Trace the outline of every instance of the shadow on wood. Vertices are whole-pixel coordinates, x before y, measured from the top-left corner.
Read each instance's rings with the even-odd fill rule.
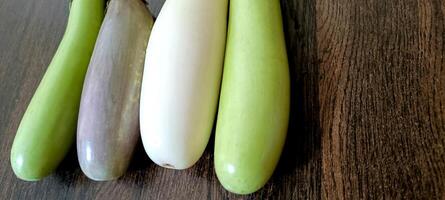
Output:
[[[301,1],[282,1],[282,8],[284,29],[286,38],[289,66],[291,77],[291,110],[288,134],[282,156],[276,172],[276,176],[287,176],[292,177],[296,176],[292,182],[294,188],[289,188],[290,190],[299,191],[298,194],[303,194],[308,196],[293,196],[293,198],[300,199],[319,199],[321,192],[321,164],[320,160],[321,156],[321,139],[320,116],[319,89],[319,65],[316,32],[316,16],[315,1],[311,0],[303,0]],[[312,177],[305,176],[307,170],[313,171]]]
[[[281,169],[292,172],[294,168],[305,164],[310,160],[314,153],[318,152],[321,145],[320,111],[318,91],[319,65],[317,58],[315,9],[315,1],[306,0],[299,2],[290,1],[284,2],[283,9],[284,21],[283,20],[287,43],[287,48],[291,80],[291,109],[288,134],[285,147],[280,165]]]

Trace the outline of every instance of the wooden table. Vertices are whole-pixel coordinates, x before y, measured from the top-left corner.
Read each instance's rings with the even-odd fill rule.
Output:
[[[74,148],[55,173],[41,181],[31,183],[18,180],[14,175],[10,166],[9,155],[13,139],[21,118],[63,35],[68,13],[67,0],[0,0],[0,199],[133,199],[216,199],[237,198],[260,199],[445,199],[445,2],[440,0],[334,0],[287,0],[282,2],[285,29],[292,81],[292,105],[291,122],[285,149],[276,173],[263,189],[251,196],[236,196],[224,190],[217,181],[213,166],[213,137],[202,159],[193,168],[183,171],[174,171],[155,166],[145,154],[140,143],[127,175],[116,181],[106,182],[95,182],[88,179],[81,173]]]

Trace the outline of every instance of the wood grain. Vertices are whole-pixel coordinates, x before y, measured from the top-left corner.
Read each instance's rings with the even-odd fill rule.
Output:
[[[20,181],[13,174],[9,161],[10,148],[20,120],[62,37],[66,24],[68,6],[66,1],[54,0],[0,0],[0,158],[0,199],[225,199],[445,199],[445,2],[440,0],[374,0],[370,1],[324,0],[282,0],[282,6],[292,82],[292,105],[291,122],[284,152],[277,170],[272,179],[262,190],[250,196],[239,196],[228,193],[218,184],[213,167],[213,137],[203,157],[193,168],[181,172],[156,167],[149,159],[139,144],[129,170],[123,178],[109,182],[95,182],[88,179],[81,173],[74,148],[54,174],[39,182],[31,183]],[[155,14],[163,1],[149,0]]]
[[[434,199],[443,197],[445,174],[445,156],[444,152],[445,138],[445,85],[444,38],[444,2],[440,1],[415,0],[397,1],[342,1],[317,3],[317,44],[320,72],[319,86],[320,104],[320,115],[322,134],[322,196],[327,199],[345,198],[352,199]]]

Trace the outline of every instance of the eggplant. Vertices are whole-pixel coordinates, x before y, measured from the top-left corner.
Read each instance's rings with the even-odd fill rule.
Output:
[[[22,119],[13,143],[11,151],[11,164],[14,172],[18,178],[28,181],[35,181],[43,178],[55,170],[59,164],[67,154],[74,140],[76,132],[76,126],[82,86],[90,59],[103,17],[105,4],[104,0],[73,0],[71,6],[67,27],[62,40]]]
[[[231,0],[228,31],[227,45],[220,100],[216,129],[214,158],[216,174],[223,187],[232,192],[240,194],[247,194],[255,192],[263,186],[271,176],[278,162],[284,144],[288,126],[290,103],[290,81],[287,56],[282,24],[279,0]]]
[[[77,137],[77,150],[80,166],[85,175],[91,179],[99,181],[116,179],[123,175],[127,169],[139,137],[139,100],[146,47],[153,23],[153,19],[142,1],[138,0],[111,0],[97,40],[88,70],[83,89],[79,115]]]
[[[141,134],[144,147],[149,157],[157,164],[166,168],[183,169],[190,167],[200,158],[209,140],[216,112],[219,93],[224,54],[226,35],[228,0],[167,0],[162,8],[154,26],[147,48],[146,58],[141,95],[140,121],[141,127]]]

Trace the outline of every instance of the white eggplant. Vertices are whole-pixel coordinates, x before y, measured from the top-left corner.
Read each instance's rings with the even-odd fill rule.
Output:
[[[147,46],[145,66],[142,86],[140,108],[140,118],[141,134],[144,147],[149,157],[157,164],[164,167],[176,169],[185,169],[196,163],[204,151],[210,136],[215,116],[219,94],[226,38],[228,0],[191,0],[187,1],[177,0],[167,0],[162,9],[155,23]]]

